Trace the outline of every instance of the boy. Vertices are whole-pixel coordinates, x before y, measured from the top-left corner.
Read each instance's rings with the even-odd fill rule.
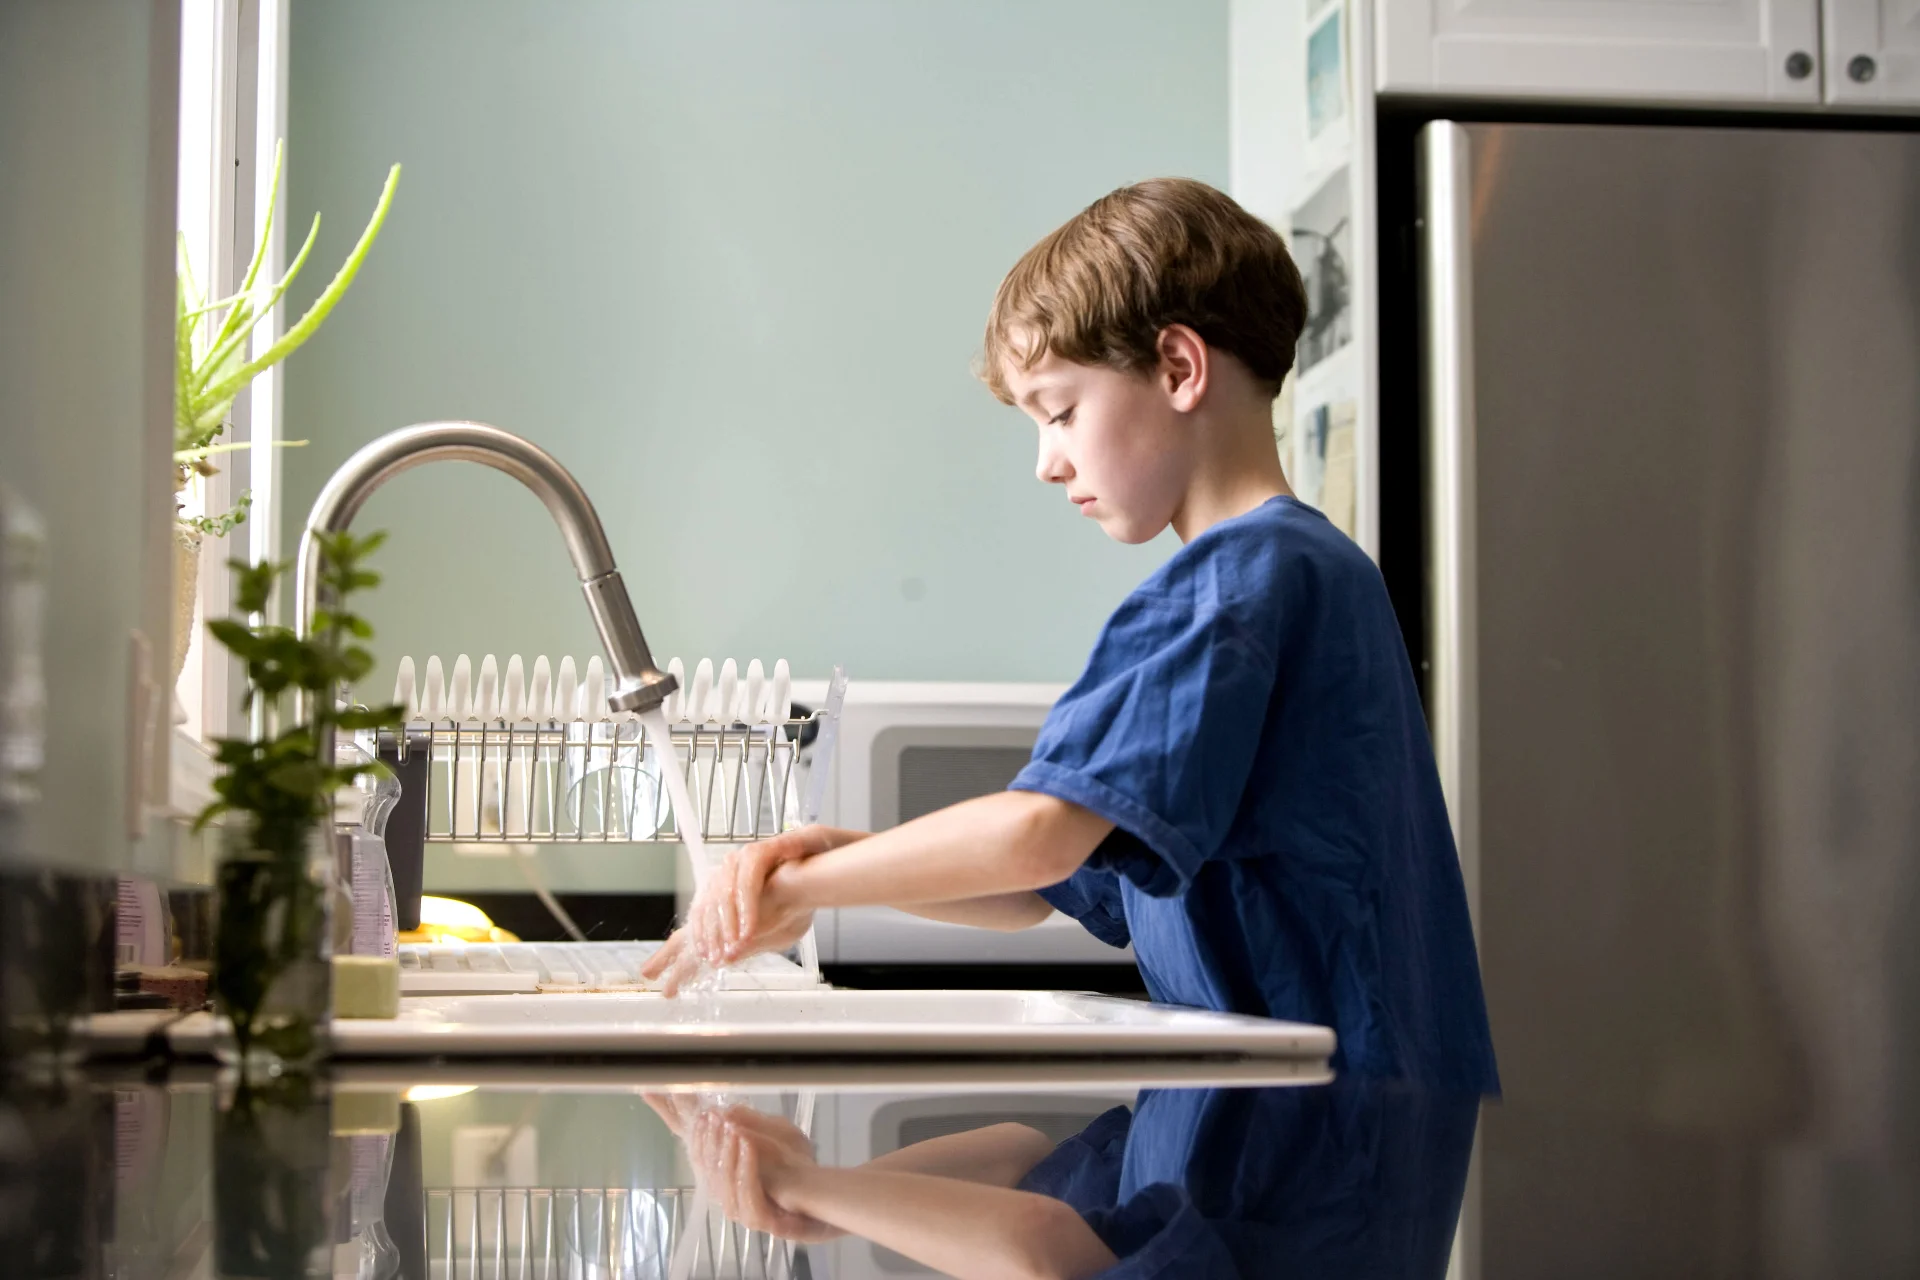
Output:
[[[1307,307],[1300,277],[1279,236],[1220,192],[1197,182],[1165,179],[1122,188],[1101,199],[1029,250],[1000,286],[987,325],[983,375],[996,397],[1025,411],[1039,427],[1039,472],[1113,539],[1139,544],[1171,526],[1185,545],[1114,612],[1080,678],[1051,711],[1028,765],[1005,793],[975,799],[874,835],[809,827],[737,851],[696,898],[689,921],[648,966],[671,991],[691,968],[792,944],[822,906],[889,904],[931,918],[1001,929],[1027,928],[1058,908],[1114,946],[1130,942],[1154,1000],[1331,1025],[1338,1035],[1335,1069],[1475,1092],[1498,1088],[1463,886],[1416,687],[1384,584],[1364,552],[1291,494],[1274,448],[1270,407],[1290,366]]]

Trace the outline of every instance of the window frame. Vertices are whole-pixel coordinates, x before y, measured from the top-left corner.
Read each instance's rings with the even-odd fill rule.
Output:
[[[243,279],[266,213],[276,143],[285,136],[288,0],[182,0],[182,55],[179,223],[200,288],[209,297],[229,297]],[[228,536],[201,540],[193,634],[175,693],[170,806],[177,815],[191,815],[211,797],[212,739],[244,732],[247,718],[240,705],[245,673],[238,661],[206,640],[204,622],[230,613],[234,605],[227,560],[279,558],[280,429],[282,386],[278,368],[262,374],[236,398],[223,443],[249,446],[220,456],[218,474],[192,483],[186,495],[188,511],[229,510],[240,494],[252,491],[248,519]],[[284,180],[261,276],[276,280],[284,268]],[[277,304],[252,334],[255,354],[269,346],[284,329],[283,304]]]

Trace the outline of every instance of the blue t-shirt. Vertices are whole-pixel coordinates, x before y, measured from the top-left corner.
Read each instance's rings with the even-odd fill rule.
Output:
[[[1442,1280],[1462,1199],[1481,1099],[1367,1082],[1341,1082],[1329,1087],[1144,1091],[1132,1113],[1122,1106],[1106,1113],[1035,1166],[1018,1186],[1072,1206],[1120,1260],[1101,1280],[1226,1280],[1300,1276]]]
[[[1375,565],[1314,509],[1283,496],[1203,532],[1124,600],[1105,627],[1082,675],[1054,707],[1014,788],[1051,794],[1107,817],[1116,829],[1075,874],[1041,895],[1111,945],[1132,944],[1149,993],[1157,1001],[1329,1025],[1339,1036],[1334,1068],[1450,1089],[1497,1092],[1498,1081],[1461,875],[1424,717],[1394,611]]]

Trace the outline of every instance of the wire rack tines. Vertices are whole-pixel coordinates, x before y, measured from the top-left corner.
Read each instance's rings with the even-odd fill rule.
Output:
[[[789,1242],[727,1222],[715,1211],[700,1212],[698,1196],[686,1188],[500,1188],[426,1189],[425,1204],[429,1280],[663,1280],[677,1273],[698,1280],[795,1280],[795,1249]]]
[[[681,839],[661,759],[636,718],[545,722],[415,721],[405,729],[406,751],[428,751],[425,838],[431,842],[673,843]],[[770,837],[798,818],[799,806],[797,764],[809,718],[755,725],[683,722],[672,729],[673,759],[663,763],[683,777],[705,841],[735,843]]]

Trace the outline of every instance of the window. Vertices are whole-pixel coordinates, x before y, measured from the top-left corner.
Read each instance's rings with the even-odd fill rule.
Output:
[[[275,144],[284,134],[287,0],[183,0],[178,224],[196,285],[207,298],[231,296],[243,277],[265,218]],[[175,694],[177,797],[181,773],[206,759],[200,744],[238,728],[241,672],[223,651],[205,642],[204,620],[231,611],[226,560],[277,557],[277,439],[280,396],[278,370],[269,370],[237,398],[221,444],[244,446],[211,459],[217,473],[192,479],[180,496],[185,516],[228,513],[246,496],[251,504],[245,521],[226,536],[203,536],[196,561],[193,620]],[[277,279],[285,256],[280,217],[261,274]],[[283,320],[278,308],[253,333],[256,351],[278,336]]]

